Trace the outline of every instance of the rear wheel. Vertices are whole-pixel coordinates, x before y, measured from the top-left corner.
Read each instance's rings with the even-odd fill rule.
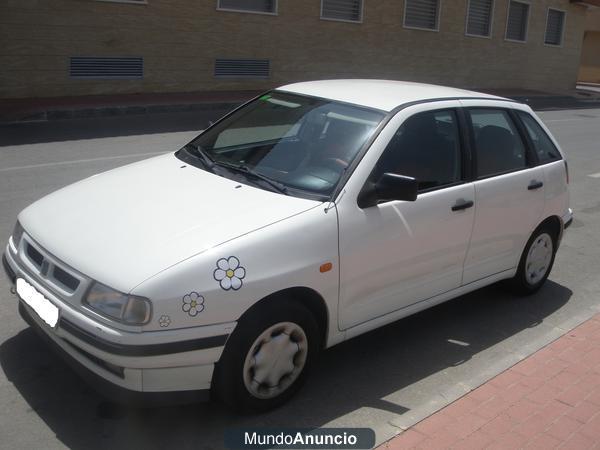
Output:
[[[511,281],[511,286],[516,293],[522,295],[527,295],[532,294],[539,290],[548,277],[553,265],[557,248],[557,237],[555,232],[550,226],[542,226],[535,230],[528,242],[522,254],[516,275]]]
[[[270,410],[283,403],[296,393],[306,379],[310,367],[320,348],[319,332],[317,323],[309,310],[297,303],[282,299],[267,304],[251,311],[242,318],[227,343],[223,354],[215,369],[213,380],[213,390],[229,407],[242,412]]]

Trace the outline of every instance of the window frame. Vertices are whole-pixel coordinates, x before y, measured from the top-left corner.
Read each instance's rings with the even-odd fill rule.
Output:
[[[490,0],[492,1],[490,13],[490,20],[489,35],[480,35],[469,33],[468,31],[469,13],[471,4],[471,0],[468,0],[467,5],[465,21],[465,36],[479,38],[491,39],[493,35],[494,12],[495,12],[496,0]]]
[[[522,44],[526,44],[529,36],[529,23],[531,15],[531,2],[522,0],[509,0],[507,6],[506,20],[504,38],[505,41],[510,42]],[[519,3],[524,4],[528,6],[527,12],[527,16],[525,26],[525,35],[524,40],[520,40],[509,38],[507,37],[509,21],[510,11],[510,7],[512,3]]]
[[[360,16],[359,20],[353,20],[333,18],[323,16],[324,4],[325,0],[321,0],[320,11],[320,20],[347,23],[358,24],[362,24],[364,20],[364,6],[365,0],[360,0]]]
[[[403,28],[411,30],[425,31],[432,32],[440,32],[440,27],[442,4],[442,0],[435,0],[437,4],[436,28],[428,28],[406,25],[407,2],[411,0],[404,0],[403,20],[402,24]]]
[[[543,40],[544,45],[549,47],[558,48],[563,47],[567,20],[567,11],[559,8],[552,7],[548,7],[547,10],[545,26]],[[546,42],[547,29],[550,12],[550,10],[554,10],[563,14],[563,19],[560,40],[560,44],[550,44]]]
[[[374,178],[379,161],[384,157],[389,145],[399,128],[408,120],[420,114],[434,114],[439,112],[450,111],[454,114],[456,121],[457,132],[459,140],[459,152],[461,173],[460,174],[460,179],[454,182],[438,186],[422,189],[418,189],[418,195],[449,188],[472,182],[472,170],[470,162],[471,158],[471,148],[466,135],[466,125],[463,108],[456,106],[449,106],[447,107],[429,109],[417,112],[407,117],[399,124],[394,133],[379,156],[360,191],[361,192],[372,184],[378,182]]]
[[[217,0],[217,5],[216,10],[226,12],[243,13],[254,14],[274,16],[278,16],[278,6],[279,0],[274,0],[274,12],[269,12],[250,10],[231,8],[221,7],[221,0]]]
[[[471,169],[472,181],[478,181],[518,172],[529,169],[538,165],[537,156],[533,150],[528,138],[526,130],[518,117],[514,108],[504,108],[496,106],[485,106],[472,106],[464,107],[464,112],[468,125],[469,140],[471,148]],[[475,140],[474,128],[471,116],[471,110],[480,110],[487,109],[505,112],[515,128],[524,148],[526,163],[524,167],[509,170],[486,175],[479,175],[477,166],[478,152]]]
[[[534,167],[541,166],[559,161],[564,160],[559,147],[552,137],[544,128],[533,114],[523,110],[513,110],[514,112],[515,120],[519,125],[521,127],[532,156]],[[526,114],[536,123],[552,144],[558,154],[558,158],[544,162],[540,160],[535,146],[524,121],[520,114]]]

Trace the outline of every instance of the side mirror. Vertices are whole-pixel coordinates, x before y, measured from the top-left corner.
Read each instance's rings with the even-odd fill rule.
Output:
[[[406,176],[389,173],[384,173],[376,183],[367,183],[363,188],[358,197],[358,206],[363,209],[376,205],[381,202],[396,200],[413,201],[417,200],[418,188],[418,181],[414,178]]]

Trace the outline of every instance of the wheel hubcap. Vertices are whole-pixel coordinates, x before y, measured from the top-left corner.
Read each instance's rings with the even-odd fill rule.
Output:
[[[535,239],[530,248],[527,256],[525,269],[527,281],[529,284],[533,285],[539,282],[546,274],[549,268],[553,252],[553,245],[552,238],[546,233],[541,234]]]
[[[270,327],[260,334],[251,347],[244,363],[243,373],[245,386],[252,395],[258,398],[265,399],[274,398],[282,393],[293,384],[303,370],[306,360],[308,345],[306,335],[299,325],[289,322],[281,322]]]

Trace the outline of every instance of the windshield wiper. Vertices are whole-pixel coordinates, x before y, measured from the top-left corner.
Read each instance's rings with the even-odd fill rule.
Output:
[[[202,147],[194,143],[191,142],[185,145],[186,148],[191,148],[194,152],[199,157],[203,164],[209,171],[214,172],[214,168],[215,162],[206,152]]]
[[[229,163],[219,161],[215,161],[214,164],[218,165],[248,176],[248,175],[264,182],[277,191],[283,194],[288,195],[288,188],[283,184],[270,178],[251,169],[246,165],[237,165]]]

